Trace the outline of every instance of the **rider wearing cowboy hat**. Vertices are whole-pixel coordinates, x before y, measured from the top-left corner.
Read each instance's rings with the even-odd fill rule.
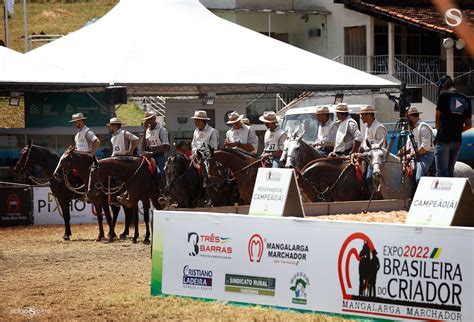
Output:
[[[146,112],[144,120],[144,137],[142,141],[142,150],[144,154],[150,154],[155,159],[158,169],[160,173],[164,173],[165,157],[164,153],[169,151],[170,147],[169,143],[168,134],[166,128],[156,121],[156,113],[152,112]]]
[[[234,111],[228,114],[228,119],[227,124],[233,127],[227,131],[224,146],[228,148],[235,148],[251,154],[256,156],[258,145],[258,140],[254,131],[248,126],[242,123],[243,116]]]
[[[346,156],[359,151],[362,140],[363,140],[362,135],[355,120],[350,117],[348,107],[346,103],[339,103],[336,108],[336,115],[339,122],[338,129],[336,135],[334,150],[329,154],[330,157],[341,156]]]
[[[216,150],[218,147],[219,138],[219,134],[217,130],[212,127],[206,122],[211,119],[207,116],[207,112],[202,110],[196,110],[194,114],[191,118],[194,119],[194,123],[196,127],[193,135],[193,139],[191,145],[193,156],[200,149],[204,149],[207,151],[209,146]]]
[[[72,120],[69,122],[74,124],[73,125],[78,131],[74,138],[76,149],[78,151],[88,152],[94,155],[100,146],[100,141],[97,137],[92,130],[91,130],[85,125],[84,120],[87,119],[82,113],[77,113],[72,115]]]
[[[334,149],[334,146],[337,129],[335,122],[329,119],[329,110],[328,106],[321,106],[317,108],[316,115],[319,124],[318,131],[318,135],[316,141],[313,146],[322,154],[326,156]]]
[[[279,118],[274,111],[266,111],[263,115],[259,117],[259,120],[263,122],[267,128],[264,138],[264,150],[261,156],[263,158],[270,158],[272,162],[272,167],[275,168],[282,167],[280,160],[282,154],[284,149],[284,143],[287,138],[287,136],[283,129],[282,130],[278,124]]]
[[[110,133],[112,134],[111,138],[112,150],[112,156],[132,155],[139,143],[139,138],[132,133],[121,128],[122,124],[121,120],[116,117],[110,119],[109,123],[107,123],[108,128]]]
[[[386,149],[388,145],[387,134],[387,130],[384,125],[377,120],[375,116],[376,110],[372,105],[366,105],[360,108],[359,113],[363,122],[367,125],[365,133],[365,139],[362,144],[365,151],[369,149],[365,141],[367,141],[371,144],[380,144],[380,147]]]

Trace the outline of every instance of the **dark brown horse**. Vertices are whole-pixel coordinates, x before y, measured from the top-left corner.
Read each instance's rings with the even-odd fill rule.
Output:
[[[315,161],[304,169],[298,176],[298,182],[302,192],[305,197],[312,202],[323,201],[347,201],[368,199],[367,188],[364,180],[360,181],[357,179],[356,166],[351,160],[344,158],[327,158]]]
[[[202,176],[203,186],[205,190],[206,198],[206,205],[215,207],[222,206],[228,206],[234,204],[234,199],[238,202],[238,198],[234,198],[236,193],[236,187],[235,183],[231,178],[232,176],[229,168],[224,165],[215,158],[213,148],[209,146],[208,153],[207,150],[199,150],[197,153]]]
[[[15,173],[20,174],[29,171],[33,166],[38,165],[48,176],[44,182],[45,183],[49,182],[50,188],[59,205],[64,220],[65,232],[63,237],[65,240],[69,240],[71,235],[70,222],[70,211],[69,204],[72,199],[82,199],[82,195],[73,192],[66,188],[65,183],[63,178],[55,178],[53,174],[59,162],[60,156],[53,151],[41,146],[33,145],[29,142],[27,146],[23,148],[19,158],[13,169]],[[77,186],[82,184],[81,180],[71,174],[67,174],[67,179],[72,186]],[[32,178],[35,183],[39,180]]]
[[[241,199],[247,204],[250,204],[258,170],[261,165],[261,160],[247,154],[241,152],[235,149],[224,149],[215,151],[214,156],[216,160],[229,168],[237,184],[238,191]]]
[[[198,172],[194,166],[192,160],[182,153],[176,153],[168,158],[165,165],[166,184],[165,189],[165,196],[178,204],[178,208],[193,208],[197,206],[199,199],[203,199]]]
[[[135,230],[133,240],[135,244],[138,240],[139,235],[138,218],[138,201],[142,201],[144,212],[144,219],[146,227],[146,234],[143,242],[149,245],[150,241],[149,212],[150,208],[150,198],[156,210],[162,209],[158,201],[160,193],[156,173],[151,172],[156,170],[154,163],[149,163],[148,159],[143,157],[114,157],[103,159],[98,162],[95,158],[90,170],[90,176],[88,182],[88,196],[98,196],[103,192],[104,186],[103,182],[108,182],[109,178],[115,177],[123,180],[125,186],[128,194],[128,202],[132,204]]]
[[[67,188],[74,192],[77,188],[71,187],[67,179],[67,173],[74,170],[79,176],[84,184],[84,188],[88,186],[89,174],[90,168],[95,158],[92,154],[78,151],[72,146],[65,151],[61,157],[54,175],[59,178],[62,176]],[[115,230],[116,223],[120,209],[120,207],[111,204],[113,215],[113,219],[111,219],[108,199],[108,195],[102,193],[97,196],[87,196],[89,200],[93,203],[97,213],[99,228],[99,233],[98,240],[104,239],[104,233],[102,221],[102,215],[104,212],[109,228],[108,237],[111,242],[116,237]],[[120,238],[125,238],[128,234],[128,228],[132,213],[131,209],[124,207],[125,219],[125,227],[124,231],[120,236]],[[124,192],[126,189],[118,189],[115,193],[111,195],[111,199]],[[86,189],[85,188],[82,193],[85,197],[86,193]]]

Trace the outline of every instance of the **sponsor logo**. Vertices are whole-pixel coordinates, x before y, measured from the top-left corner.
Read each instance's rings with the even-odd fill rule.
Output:
[[[20,198],[17,194],[9,194],[6,201],[6,206],[9,213],[18,213],[20,210],[21,203]]]
[[[267,171],[265,175],[265,179],[268,181],[280,181],[281,177],[281,174],[271,170],[267,170]]]
[[[263,254],[264,246],[264,242],[262,237],[258,234],[254,234],[250,239],[248,243],[248,253],[250,262],[255,262],[259,263],[261,260]]]
[[[71,104],[67,104],[65,109],[66,113],[69,113],[74,114],[75,112],[74,108]]]
[[[260,277],[241,275],[225,274],[225,291],[230,292],[250,294],[268,296],[275,296],[276,279],[267,277]]]
[[[462,23],[462,19],[463,17],[462,13],[459,9],[455,8],[451,8],[446,11],[444,16],[445,22],[448,25],[452,27],[456,27],[460,25]]]
[[[212,290],[213,274],[212,270],[208,270],[191,268],[189,265],[183,266],[183,276],[182,283],[185,288],[197,289],[202,290]]]
[[[59,209],[59,206],[56,201],[53,194],[50,192],[47,193],[47,199],[37,199],[36,201],[37,205],[38,213],[53,213],[58,212],[62,217],[62,213]],[[81,212],[85,210],[87,204],[81,200],[73,200],[69,203],[70,211],[72,212],[74,211]],[[95,210],[93,213],[96,216]]]
[[[363,233],[359,232],[351,235],[344,241],[341,247],[338,259],[338,273],[342,296],[342,311],[349,312],[406,319],[453,320],[462,320],[461,310],[462,306],[461,300],[463,276],[460,264],[444,260],[442,248],[425,245],[380,245],[378,251],[370,237]]]
[[[189,232],[187,235],[187,242],[189,246],[188,251],[188,256],[197,256],[211,258],[231,259],[232,251],[233,253],[232,247],[230,244],[231,239],[227,237],[224,237],[212,234],[208,235],[204,234],[200,234],[196,232]]]
[[[452,184],[452,182],[435,179],[432,181],[431,188],[433,190],[451,190]]]
[[[306,261],[309,251],[309,246],[305,244],[296,244],[271,240],[265,239],[259,234],[255,234],[250,237],[248,244],[248,253],[250,262],[260,263],[264,257],[263,255],[277,264],[283,264],[298,265],[300,261]]]
[[[39,108],[39,107],[34,104],[32,104],[31,106],[30,104],[29,110],[30,114],[36,115],[40,115],[41,113],[40,109]]]
[[[305,274],[301,272],[297,272],[292,278],[290,282],[291,287],[289,288],[292,292],[292,303],[295,304],[306,305],[307,303],[307,294],[306,289],[310,286],[310,282],[309,279],[306,274]]]

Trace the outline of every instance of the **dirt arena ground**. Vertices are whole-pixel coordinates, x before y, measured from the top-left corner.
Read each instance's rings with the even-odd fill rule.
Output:
[[[96,225],[72,225],[73,239],[67,242],[62,240],[63,226],[0,228],[0,289],[2,296],[0,303],[0,321],[21,320],[128,320],[207,320],[286,321],[290,320],[309,321],[345,321],[341,318],[321,315],[308,314],[257,307],[237,307],[214,302],[207,302],[171,297],[165,298],[149,296],[151,267],[150,247],[141,243],[133,244],[130,240],[118,241],[111,243],[94,241],[98,231]],[[323,219],[353,220],[362,221],[404,223],[407,212],[397,212],[317,217]],[[121,231],[124,227],[119,224],[117,231]]]

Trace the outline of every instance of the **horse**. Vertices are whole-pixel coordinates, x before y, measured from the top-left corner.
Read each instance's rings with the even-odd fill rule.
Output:
[[[207,202],[207,206],[227,206],[233,204],[235,193],[235,184],[231,179],[231,174],[228,168],[226,167],[220,162],[215,159],[213,148],[209,146],[209,153],[205,150],[198,150],[197,154],[203,179],[203,186],[205,190]]]
[[[115,177],[124,181],[123,185],[125,186],[128,194],[128,202],[132,205],[135,231],[134,230],[133,242],[137,243],[139,235],[138,218],[138,201],[142,201],[144,212],[144,218],[146,229],[145,237],[143,243],[150,244],[149,210],[150,208],[150,199],[157,210],[163,209],[158,201],[160,192],[158,185],[158,179],[152,171],[156,171],[156,165],[144,156],[140,157],[112,157],[100,160],[94,159],[93,163],[90,169],[87,192],[89,196],[99,196],[104,190],[104,183],[108,182],[109,178]]]
[[[170,199],[177,202],[179,208],[192,208],[196,207],[201,191],[199,176],[197,171],[193,164],[192,160],[182,153],[176,153],[168,158],[164,168],[166,177],[165,196]]]
[[[247,204],[250,204],[256,179],[258,168],[262,165],[262,160],[242,152],[236,149],[226,149],[214,151],[214,159],[229,168],[237,184],[237,187],[241,200]]]
[[[60,177],[61,173],[60,168],[62,171],[66,187],[72,191],[77,190],[76,188],[70,186],[67,177],[67,171],[74,170],[78,175],[86,187],[89,179],[89,170],[95,158],[91,153],[77,151],[74,146],[70,146],[62,155],[54,173],[55,176]],[[87,196],[87,198],[91,200],[96,210],[99,224],[99,235],[97,239],[100,240],[104,238],[104,234],[102,222],[102,211],[105,213],[106,219],[109,226],[109,231],[108,233],[109,241],[113,241],[116,236],[115,231],[115,227],[120,209],[121,208],[111,204],[113,215],[113,219],[111,219],[108,201],[108,196],[104,193],[97,196]],[[120,238],[123,239],[128,235],[129,227],[129,220],[131,216],[131,212],[129,208],[124,207],[125,217],[125,227],[124,232],[120,234]],[[114,196],[124,191],[124,188],[120,191],[117,190],[114,194]],[[85,189],[82,194],[86,195]]]
[[[364,179],[361,180],[357,174],[357,164],[348,158],[325,158],[316,160],[307,166],[297,175],[299,186],[304,197],[312,202],[321,201],[350,201],[367,199],[367,189]]]
[[[50,188],[60,208],[64,220],[65,230],[63,238],[65,240],[70,240],[71,234],[72,236],[70,225],[70,211],[69,204],[72,199],[82,199],[82,195],[74,192],[66,188],[65,182],[63,178],[57,178],[52,175],[57,167],[60,158],[58,154],[52,151],[47,148],[36,145],[33,145],[31,141],[21,151],[20,156],[13,169],[16,174],[20,174],[30,170],[33,166],[37,165],[41,167],[43,171],[47,174],[46,180],[40,179],[30,178],[33,182],[42,184],[49,183]],[[81,183],[79,178],[72,175],[73,174],[68,174],[66,178],[72,186],[76,186]]]
[[[311,145],[307,143],[303,140],[303,134],[298,136],[297,130],[293,133],[289,134],[286,141],[285,140],[284,150],[280,159],[280,161],[284,164],[286,168],[296,168],[300,170],[302,169],[312,161],[326,157]]]

